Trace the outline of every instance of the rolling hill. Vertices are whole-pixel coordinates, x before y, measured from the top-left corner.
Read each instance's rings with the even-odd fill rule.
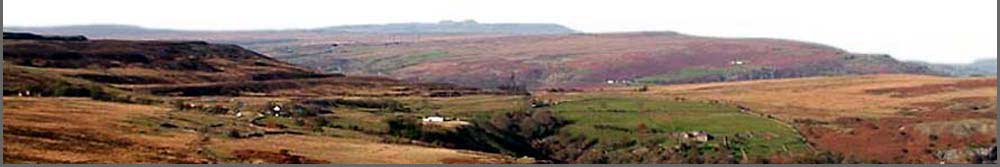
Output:
[[[405,23],[383,24],[337,26],[316,29],[312,31],[346,33],[376,33],[399,34],[512,34],[521,35],[544,34],[563,34],[576,33],[577,31],[558,24],[536,24],[514,23],[499,23],[495,24],[485,23],[479,23],[473,20],[467,20],[458,22],[454,21],[447,20],[436,23]]]
[[[942,75],[963,77],[974,76],[995,76],[997,69],[997,59],[993,58],[994,59],[985,59],[977,60],[971,63],[965,64],[938,64],[922,62],[915,62],[913,63],[925,64],[930,67],[930,68],[934,73]]]
[[[558,24],[544,23],[480,23],[473,20],[458,21],[444,20],[436,23],[400,23],[334,26],[309,29],[238,31],[245,33],[266,33],[270,32],[291,33],[299,33],[306,32],[330,34],[357,33],[392,34],[423,34],[427,35],[444,34],[496,34],[519,35],[562,34],[568,34],[580,32]],[[108,24],[98,24],[94,25],[84,25],[41,27],[4,27],[4,31],[15,32],[31,32],[47,34],[77,34],[96,37],[125,36],[140,36],[195,33],[224,33],[228,31],[201,31],[179,30],[146,28],[137,26]]]
[[[99,27],[81,28],[68,27],[52,28],[8,28],[13,30],[57,34],[71,33],[98,34],[93,38],[192,40],[237,44],[284,61],[321,71],[360,75],[381,75],[405,80],[450,83],[479,88],[493,88],[514,82],[532,88],[604,86],[610,81],[627,84],[674,84],[834,75],[900,73],[925,74],[931,73],[926,65],[899,61],[888,55],[858,54],[830,46],[805,42],[776,39],[752,38],[724,38],[693,36],[672,32],[604,33],[592,34],[563,31],[559,33],[508,33],[496,31],[487,24],[468,22],[444,22],[436,24],[401,24],[346,26],[307,30],[214,32],[208,31],[149,31],[142,33],[102,34],[108,30]],[[477,33],[432,33],[455,28],[476,29]]]
[[[198,41],[147,41],[93,40],[79,36],[48,36],[4,32],[3,112],[4,163],[85,163],[90,164],[121,163],[427,163],[513,163],[514,158],[498,154],[445,148],[401,142],[384,142],[379,132],[361,130],[358,124],[382,121],[356,115],[389,111],[405,113],[410,111],[392,98],[403,97],[414,98],[463,95],[496,93],[446,84],[412,83],[381,77],[350,76],[313,72],[230,44],[214,44]],[[268,113],[275,105],[289,108],[282,113]],[[332,106],[340,106],[334,114]]]
[[[691,84],[653,87],[649,90],[651,94],[695,100],[704,100],[741,106],[746,112],[781,121],[795,127],[807,140],[809,144],[820,150],[828,150],[841,154],[844,161],[854,161],[862,163],[980,163],[982,156],[988,155],[992,145],[995,152],[997,105],[997,79],[993,77],[956,78],[919,75],[864,75],[860,76],[820,77],[700,84]]]
[[[290,53],[273,53],[276,58],[309,67],[360,74],[386,74],[397,78],[452,83],[469,86],[494,87],[509,82],[509,76],[514,75],[516,80],[531,87],[570,87],[603,85],[609,80],[627,83],[671,84],[833,75],[891,73],[923,73],[927,71],[926,67],[898,61],[887,55],[875,55],[855,54],[836,48],[819,44],[773,39],[749,39],[700,37],[668,32],[645,32],[637,33],[549,35],[461,39],[375,45],[306,45]],[[263,46],[260,50],[270,50]]]
[[[14,163],[612,163],[940,163],[981,163],[996,137],[996,77],[951,78],[922,75],[884,75],[880,73],[924,73],[927,67],[899,62],[886,55],[861,55],[822,45],[787,40],[711,38],[665,32],[546,35],[410,35],[420,40],[394,41],[395,35],[359,34],[320,36],[305,35],[293,40],[273,40],[290,37],[282,33],[257,33],[260,37],[231,33],[211,33],[206,37],[238,41],[267,52],[279,53],[269,57],[236,45],[194,41],[127,41],[78,36],[51,36],[4,32],[4,161]],[[591,90],[557,89],[527,93],[485,90],[454,85],[404,81],[380,76],[358,76],[378,73],[418,81],[441,81],[484,87],[508,84],[512,72],[514,81],[534,87],[593,86],[612,80],[620,86]],[[684,83],[734,81],[660,86],[633,86],[637,83]],[[305,68],[282,60],[291,60],[311,67]],[[442,121],[428,121],[433,115]],[[320,50],[314,54],[295,54]]]
[[[363,94],[377,95],[390,94],[400,95],[423,94],[445,91],[460,92],[479,92],[475,89],[458,87],[445,84],[411,83],[382,77],[346,76],[339,74],[327,74],[304,69],[243,48],[235,45],[213,44],[197,41],[142,41],[94,40],[52,36],[37,36],[33,38],[20,38],[14,33],[5,33],[4,50],[4,95],[13,95],[20,92],[31,91],[45,95],[57,95],[89,96],[98,94],[107,95],[122,91],[144,94],[192,96],[253,94],[266,95],[286,95],[305,96]],[[390,87],[407,87],[406,92],[392,91]]]

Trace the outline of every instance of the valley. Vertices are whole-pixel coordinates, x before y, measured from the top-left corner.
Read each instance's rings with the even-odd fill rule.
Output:
[[[523,30],[503,33],[454,31],[442,32],[382,32],[378,31],[350,32],[328,31],[322,29],[275,31],[219,32],[207,31],[174,31],[115,26],[108,27],[96,25],[75,27],[7,28],[13,30],[58,34],[80,34],[99,39],[164,40],[193,40],[235,44],[277,59],[317,71],[352,75],[383,76],[409,81],[446,83],[486,89],[501,87],[515,82],[532,89],[559,88],[590,88],[608,86],[608,81],[624,85],[698,83],[823,76],[902,73],[913,74],[933,74],[929,67],[921,64],[898,61],[889,55],[853,53],[836,47],[811,42],[764,38],[731,38],[699,36],[667,31],[608,33],[576,33],[572,31],[558,31],[554,33],[530,34],[532,25],[523,25]],[[391,24],[380,26],[359,26],[371,29],[391,29],[397,27]],[[110,30],[136,33],[106,33]],[[440,23],[435,25],[445,27],[453,24]]]
[[[877,162],[932,163],[939,161],[951,163],[962,162],[958,157],[989,152],[982,147],[995,143],[996,119],[996,78],[951,78],[915,75],[872,75],[870,76],[823,77],[762,81],[670,86],[651,88],[655,94],[696,99],[707,99],[748,108],[749,112],[784,122],[796,127],[807,140],[818,149],[831,150],[862,161]]]
[[[599,34],[449,34],[411,35],[417,42],[384,42],[404,35],[380,36],[376,34],[302,35],[304,39],[236,45],[174,39],[194,32],[176,32],[165,40],[142,33],[129,37],[143,40],[106,39],[90,37],[28,36],[4,39],[3,108],[4,162],[9,163],[75,163],[96,164],[119,163],[232,163],[279,164],[296,163],[405,164],[644,163],[808,163],[983,163],[996,138],[996,76],[946,77],[925,74],[924,67],[897,61],[888,56],[855,54],[827,46],[786,40],[709,38],[662,32]],[[340,43],[342,37],[356,37],[370,42]],[[224,32],[200,37],[226,40]],[[248,36],[227,34],[240,42]],[[304,54],[333,47],[332,51]]]

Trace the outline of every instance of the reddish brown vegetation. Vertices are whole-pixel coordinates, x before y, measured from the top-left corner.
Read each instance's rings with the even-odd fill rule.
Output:
[[[163,110],[155,107],[106,103],[77,99],[44,99],[4,97],[3,116],[3,150],[5,163],[186,163],[207,163],[212,161],[201,156],[187,144],[196,140],[193,135],[165,132],[173,137],[166,138],[162,136],[144,135],[156,131],[154,129],[121,123],[133,117],[162,114]]]
[[[233,45],[210,44],[203,42],[136,41],[95,40],[91,41],[20,40],[19,40],[9,40],[4,42],[4,61],[16,65],[47,68],[84,69],[134,68],[159,70],[165,74],[174,71],[213,77],[194,78],[190,76],[179,76],[200,81],[248,80],[254,76],[264,76],[271,74],[304,75],[311,73],[306,70]],[[86,77],[83,79],[102,79],[100,78]],[[178,81],[165,78],[169,81]]]
[[[799,128],[809,141],[820,149],[833,151],[844,154],[852,158],[864,161],[888,163],[936,163],[940,160],[933,154],[937,151],[956,148],[963,149],[967,146],[975,144],[988,145],[995,143],[995,134],[975,133],[970,136],[960,136],[946,132],[939,134],[924,134],[917,130],[914,125],[927,122],[952,121],[957,121],[965,119],[988,118],[995,118],[996,113],[984,112],[956,111],[945,111],[937,106],[925,106],[938,108],[938,110],[920,113],[914,117],[897,117],[873,119],[851,118],[841,118],[831,123],[839,128],[835,129],[825,126],[800,125]]]
[[[950,163],[977,163],[971,149],[979,150],[995,143],[996,93],[996,78],[973,78],[965,79],[910,75],[873,75],[867,76],[809,78],[710,84],[667,86],[658,89],[654,87],[654,92],[677,94],[682,97],[688,96],[703,98],[708,101],[727,101],[745,106],[762,115],[772,115],[796,127],[809,143],[819,151],[828,151],[847,158],[833,162],[860,163],[936,163],[943,161]],[[790,162],[777,158],[774,162]]]
[[[297,155],[293,155],[287,150],[282,150],[279,152],[273,152],[253,150],[235,150],[231,153],[235,157],[241,159],[253,161],[254,160],[260,160],[264,163],[273,164],[325,164],[330,162],[324,160],[320,160],[312,159],[302,156]]]
[[[699,37],[668,32],[585,34],[493,37],[489,38],[460,38],[431,41],[420,41],[398,45],[375,47],[364,45],[350,45],[331,48],[329,44],[311,43],[296,43],[294,51],[307,54],[290,54],[275,46],[261,45],[253,47],[264,52],[308,67],[330,69],[331,63],[349,73],[384,73],[395,77],[423,81],[455,83],[461,85],[493,88],[508,82],[505,77],[516,72],[519,82],[534,88],[545,87],[588,87],[600,85],[606,80],[628,80],[651,76],[669,74],[686,70],[746,68],[732,71],[746,76],[754,69],[775,71],[774,76],[778,78],[822,75],[827,74],[916,73],[922,72],[920,68],[908,66],[887,56],[857,55],[835,48],[818,44],[774,39],[747,39]],[[721,81],[721,75],[675,82],[688,83]],[[729,62],[737,60],[747,62],[746,67],[735,67]],[[421,57],[429,54],[436,55],[431,57]],[[323,52],[328,49],[336,51]]]
[[[126,90],[145,94],[175,96],[356,96],[410,96],[414,95],[433,96],[440,94],[451,96],[488,93],[497,94],[505,92],[488,92],[446,84],[411,83],[384,77],[365,77],[318,73],[291,65],[234,45],[209,44],[204,42],[90,40],[75,41],[57,40],[19,40],[6,40],[4,46],[5,64],[11,67],[5,67],[4,79],[5,95],[12,95],[26,90],[40,92],[38,86],[47,83],[66,83],[47,87],[83,87],[96,90],[106,87]],[[66,81],[75,78],[97,83],[93,84]],[[402,91],[393,90],[395,87],[407,87]]]
[[[866,92],[879,95],[884,94],[892,94],[889,96],[902,98],[907,97],[916,97],[924,95],[934,94],[958,90],[991,87],[997,87],[997,81],[993,79],[977,79],[975,80],[968,80],[951,83],[939,84],[924,85],[912,87],[892,88],[868,90]]]

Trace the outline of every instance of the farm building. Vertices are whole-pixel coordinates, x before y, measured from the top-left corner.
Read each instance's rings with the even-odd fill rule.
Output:
[[[618,80],[608,79],[610,80],[606,80],[606,83],[610,85],[619,84],[632,84],[636,82],[633,80]]]
[[[707,142],[714,139],[714,136],[706,132],[702,131],[693,131],[689,132],[686,132],[681,135],[684,139],[700,142]]]
[[[463,126],[471,125],[471,123],[469,122],[463,121],[457,118],[448,118],[437,115],[433,115],[435,116],[429,116],[421,119],[421,124],[426,125],[435,126],[433,127],[451,128],[455,128]]]
[[[444,122],[445,120],[445,118],[440,116],[430,116],[422,119],[422,121],[426,123],[439,122]]]

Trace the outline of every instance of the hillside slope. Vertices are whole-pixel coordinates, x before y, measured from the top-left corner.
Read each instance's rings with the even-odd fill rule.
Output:
[[[997,59],[993,58],[994,59],[985,59],[977,60],[971,63],[965,64],[935,64],[923,62],[915,62],[921,64],[926,64],[934,73],[942,75],[965,77],[972,76],[995,76],[997,71]]]
[[[860,162],[901,163],[980,163],[981,159],[995,142],[997,122],[997,83],[995,77],[955,78],[915,75],[864,75],[866,76],[820,77],[739,82],[665,86],[651,88],[650,94],[669,96],[694,100],[706,100],[737,105],[751,113],[785,122],[797,128],[810,144],[821,150],[829,150],[843,155],[847,160]]]
[[[416,98],[495,93],[445,84],[413,83],[381,77],[350,76],[313,72],[268,57],[235,45],[211,44],[207,42],[91,40],[85,37],[50,36],[4,33],[3,94],[4,161],[11,163],[336,163],[514,163],[513,158],[499,154],[444,148],[427,144],[387,141],[381,128],[382,117],[395,117],[404,114],[412,117],[423,116],[393,98]]]
[[[445,20],[435,23],[401,23],[379,24],[351,25],[334,26],[309,29],[275,30],[243,31],[236,31],[242,33],[282,33],[286,34],[305,33],[340,34],[356,33],[373,34],[416,34],[431,35],[454,34],[496,34],[519,35],[560,34],[566,34],[577,33],[578,31],[562,25],[550,23],[480,23],[473,20],[458,21]],[[4,27],[4,31],[21,32],[30,32],[48,34],[78,34],[101,38],[106,37],[155,36],[189,34],[203,34],[226,33],[232,31],[201,31],[146,28],[142,27],[129,25],[98,24],[96,25],[83,25],[40,27]]]
[[[426,81],[454,83],[469,86],[494,87],[509,82],[509,77],[513,74],[518,82],[534,87],[594,86],[604,84],[608,80],[627,83],[640,82],[662,84],[689,83],[848,74],[905,73],[926,73],[926,67],[900,62],[887,55],[871,55],[853,54],[840,49],[824,45],[776,39],[749,39],[700,37],[668,32],[646,32],[637,33],[553,35],[444,40],[383,45],[350,45],[324,46],[314,45],[300,46],[296,52],[316,53],[312,49],[323,49],[331,51],[317,54],[275,54],[289,56],[277,58],[306,66],[350,73],[371,74],[385,74],[399,78]]]
[[[126,91],[143,94],[192,96],[211,95],[289,95],[304,96],[360,94],[379,95],[387,94],[406,95],[425,93],[431,90],[447,90],[472,92],[476,90],[441,84],[409,83],[387,78],[348,76],[337,74],[326,74],[304,69],[234,45],[214,44],[197,41],[136,41],[100,40],[30,39],[14,39],[14,34],[5,33],[4,50],[4,95],[33,92],[46,96],[94,96],[96,92],[117,92]],[[405,92],[392,91],[390,87],[411,87]]]
[[[924,74],[929,73],[927,65],[898,61],[887,55],[856,54],[827,45],[777,39],[700,37],[670,32],[609,33],[603,34],[539,33],[507,33],[480,23],[468,22],[449,22],[434,24],[400,24],[345,26],[311,30],[207,32],[193,31],[124,31],[138,33],[105,34],[106,30],[99,27],[15,28],[11,29],[54,34],[92,32],[96,38],[135,39],[200,40],[237,44],[284,61],[327,72],[369,75],[383,75],[405,80],[449,83],[482,88],[492,88],[511,84],[511,74],[518,84],[534,88],[561,87],[588,87],[604,85],[610,80],[620,83],[676,84],[811,76],[857,74],[906,73]],[[476,33],[429,33],[434,32],[466,28],[484,30]]]
[[[255,163],[278,164],[303,163],[368,164],[379,164],[510,163],[507,157],[497,154],[382,142],[370,139],[378,136],[359,135],[354,132],[330,131],[336,135],[273,135],[256,138],[233,138],[225,137],[226,132],[236,129],[249,131],[253,130],[260,131],[260,128],[249,126],[247,122],[222,115],[214,115],[197,112],[180,112],[168,107],[147,105],[112,103],[77,98],[27,97],[10,97],[4,96],[3,154],[4,164],[149,164],[166,164],[237,163],[246,164]]]
[[[375,33],[398,34],[518,34],[522,35],[539,34],[563,34],[576,33],[577,31],[561,25],[555,24],[536,24],[514,23],[481,23],[471,20],[462,21],[460,22],[446,20],[436,23],[405,23],[383,24],[359,25],[337,26],[317,29],[313,31],[332,32],[357,33]]]
[[[234,45],[209,44],[205,42],[142,41],[92,40],[51,40],[7,39],[4,43],[4,60],[14,65],[42,68],[67,69],[114,70],[118,69],[130,71],[120,71],[121,76],[136,78],[143,78],[150,83],[189,83],[238,80],[250,80],[271,75],[309,75],[314,73]],[[153,72],[157,74],[141,76],[145,72]],[[129,81],[123,77],[122,82],[141,82],[139,81]],[[98,78],[103,76],[89,76],[83,78]]]

